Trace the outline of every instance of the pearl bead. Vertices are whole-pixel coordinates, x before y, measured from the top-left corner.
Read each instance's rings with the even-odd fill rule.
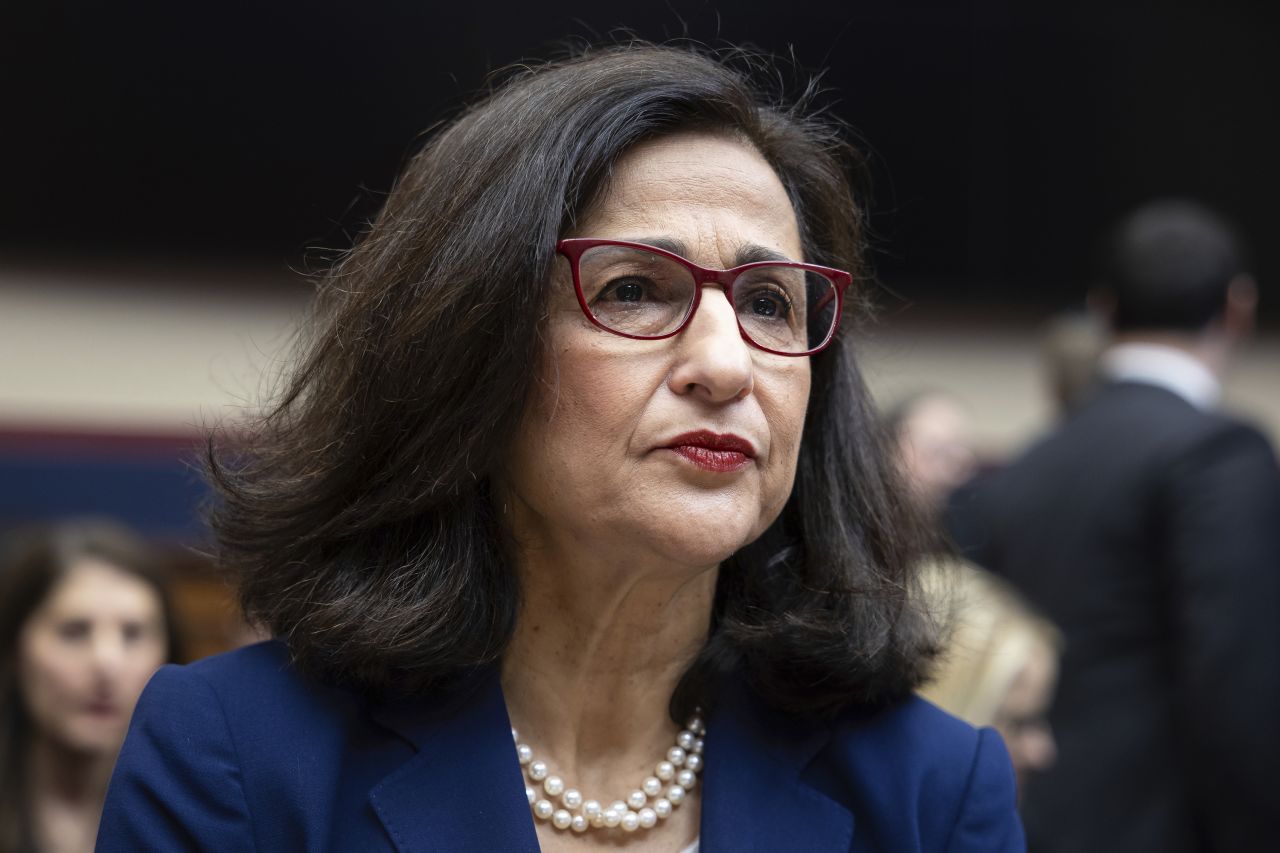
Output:
[[[655,767],[655,776],[660,780],[665,782],[670,781],[674,778],[675,768],[671,762],[667,761],[662,761]]]
[[[701,771],[703,758],[697,753],[686,756],[685,767],[689,770],[696,772]]]
[[[549,771],[548,765],[542,761],[534,761],[530,763],[528,771],[530,777],[536,781],[541,781],[548,777]]]
[[[647,797],[656,797],[661,793],[662,787],[662,781],[653,775],[645,779],[642,784],[642,790]]]
[[[693,787],[696,781],[696,776],[691,770],[685,769],[676,774],[676,783],[687,791]]]
[[[639,824],[642,828],[648,829],[654,827],[657,821],[657,816],[655,810],[651,808],[643,808],[638,812]]]
[[[641,790],[635,790],[628,795],[626,803],[629,808],[633,810],[637,810],[645,806],[647,799],[646,794]]]
[[[565,806],[570,809],[576,809],[583,804],[582,795],[577,789],[569,789],[564,791],[562,801]]]
[[[562,830],[568,828],[572,821],[572,816],[569,811],[562,809],[555,811],[551,821],[555,827]]]
[[[666,798],[671,802],[672,806],[678,806],[684,799],[686,792],[682,786],[675,784],[668,788],[666,794]]]
[[[628,810],[628,808],[625,802],[621,800],[616,800],[609,806],[618,813],[620,817]]]
[[[639,818],[637,813],[633,811],[627,811],[621,819],[620,824],[625,832],[634,832],[639,826]]]
[[[591,820],[602,813],[602,809],[600,804],[597,800],[591,799],[585,801],[582,805],[582,812],[587,819]]]
[[[688,723],[687,728],[695,734],[698,735],[703,735],[705,732],[705,727],[703,722],[700,718],[695,716]]]
[[[552,816],[554,809],[551,803],[544,799],[537,801],[534,807],[534,813],[539,818],[545,820]]]
[[[668,750],[667,757],[669,762],[676,766],[681,766],[683,763],[686,756],[685,750],[677,746],[675,746]]]
[[[618,826],[622,818],[622,814],[611,806],[603,811],[603,822],[605,826],[612,828]]]
[[[663,819],[670,817],[673,809],[672,803],[665,798],[658,798],[653,805],[653,809],[658,818]]]
[[[696,740],[695,735],[691,732],[686,730],[680,732],[677,738],[677,744],[683,749],[687,751],[692,749]]]
[[[547,777],[543,785],[546,794],[553,797],[558,796],[564,792],[564,782],[560,777],[552,775]]]
[[[525,790],[529,805],[534,805],[538,798],[535,789],[526,785]]]
[[[572,816],[570,825],[573,832],[577,833],[581,833],[586,831],[590,825],[587,818],[580,814]]]
[[[701,755],[704,750],[704,741],[701,737],[694,742],[693,753]]]
[[[518,758],[521,765],[527,765],[532,761],[533,757],[532,749],[528,745],[522,744],[518,744],[516,748]]]
[[[597,828],[605,828],[604,810],[601,810],[591,817],[588,820],[591,826]]]

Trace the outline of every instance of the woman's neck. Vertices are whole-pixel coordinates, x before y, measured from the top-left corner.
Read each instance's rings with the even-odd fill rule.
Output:
[[[648,775],[673,742],[677,729],[668,714],[669,701],[679,679],[707,640],[717,573],[715,567],[700,569],[595,558],[575,548],[527,550],[521,562],[522,606],[515,633],[504,661],[502,680],[509,713],[522,739],[564,779],[590,797],[622,797]]]
[[[73,749],[37,733],[31,740],[27,760],[27,773],[33,830],[48,850],[92,850],[97,827],[116,756],[114,752],[94,753]]]

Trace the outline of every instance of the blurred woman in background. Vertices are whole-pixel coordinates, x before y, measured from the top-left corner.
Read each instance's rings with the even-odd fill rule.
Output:
[[[1031,775],[1051,767],[1056,757],[1056,746],[1046,718],[1056,682],[1061,641],[1056,628],[1031,610],[1011,588],[988,572],[958,562],[937,564],[929,574],[931,593],[952,624],[951,640],[933,679],[920,694],[974,726],[993,726],[1003,737],[1013,762],[1020,792]]]
[[[0,564],[0,853],[92,850],[107,784],[138,696],[152,674],[175,650],[167,598],[148,547],[128,531],[103,522],[75,522],[16,535]]]

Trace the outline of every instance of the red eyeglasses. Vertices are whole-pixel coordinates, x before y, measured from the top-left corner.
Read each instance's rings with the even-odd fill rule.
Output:
[[[641,243],[593,238],[570,238],[559,241],[556,249],[570,261],[578,303],[592,324],[617,335],[638,340],[654,340],[676,336],[688,325],[698,308],[704,283],[719,284],[735,311],[741,336],[747,343],[766,352],[786,356],[810,356],[828,346],[838,328],[845,290],[853,281],[850,273],[826,267],[787,261],[762,261],[723,270],[703,268],[672,252]]]

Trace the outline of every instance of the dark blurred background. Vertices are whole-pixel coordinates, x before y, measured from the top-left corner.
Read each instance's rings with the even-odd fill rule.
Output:
[[[370,216],[423,129],[459,108],[495,68],[553,53],[569,39],[606,40],[621,27],[645,39],[690,38],[709,44],[747,44],[795,58],[806,71],[824,70],[830,108],[859,131],[875,158],[878,266],[886,282],[905,297],[1055,307],[1077,300],[1101,228],[1124,210],[1156,194],[1197,196],[1237,221],[1256,250],[1256,269],[1265,281],[1280,263],[1274,239],[1280,122],[1275,89],[1280,77],[1272,4],[1257,2],[1129,2],[1019,3],[996,0],[878,3],[856,2],[474,3],[387,2],[360,4],[327,0],[205,3],[54,1],[10,5],[4,14],[0,100],[6,114],[0,144],[7,179],[0,197],[0,252],[297,262],[309,247],[343,248]],[[1280,299],[1262,300],[1265,318],[1280,318]]]

